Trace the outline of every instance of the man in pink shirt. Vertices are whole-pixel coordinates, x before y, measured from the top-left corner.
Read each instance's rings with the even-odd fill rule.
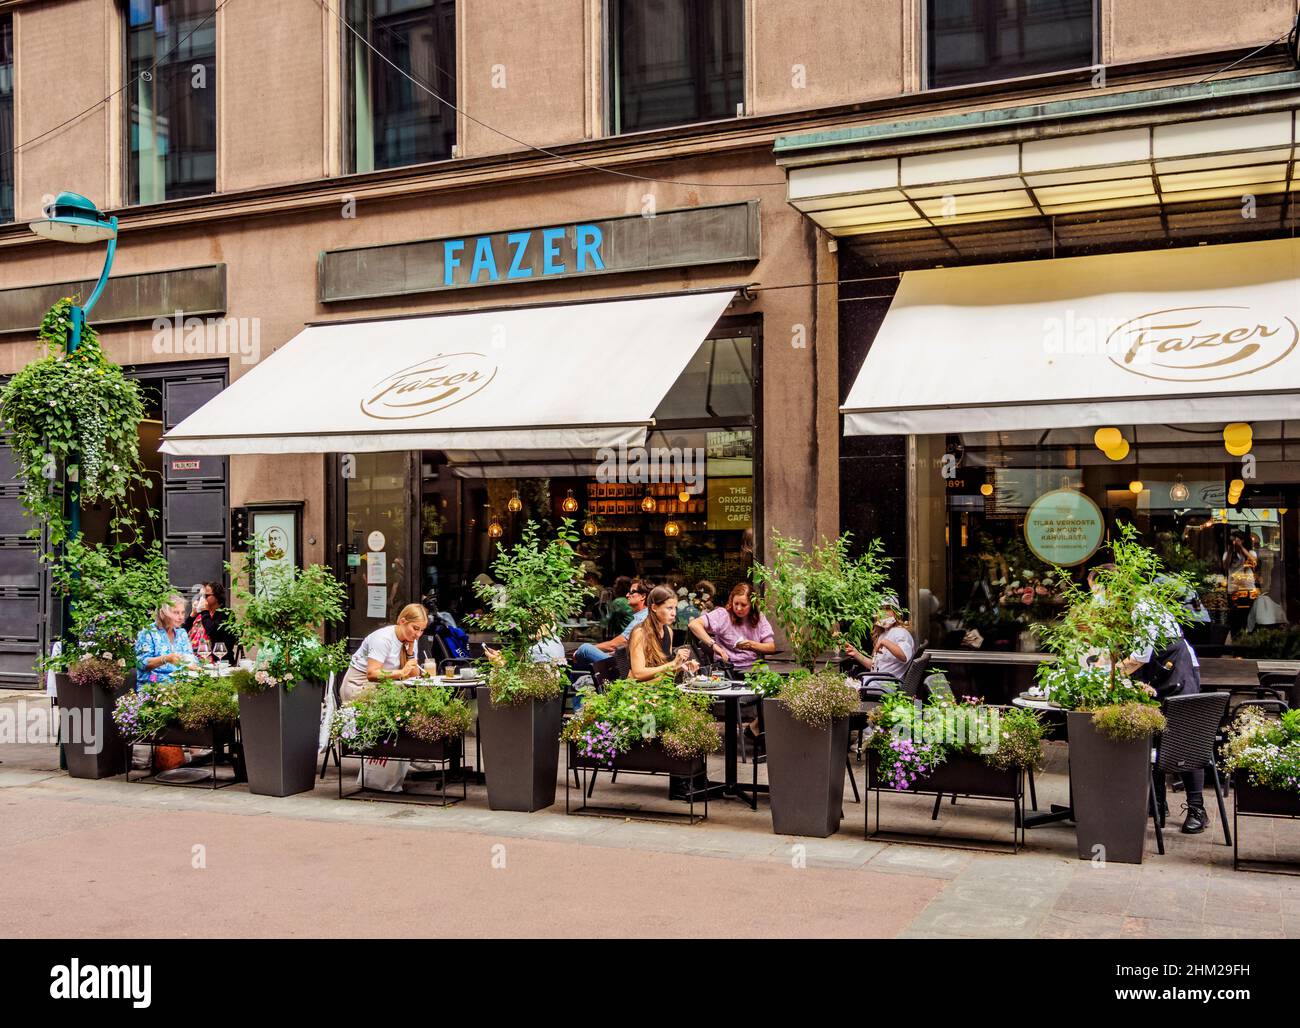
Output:
[[[753,606],[752,587],[749,583],[740,583],[733,588],[725,606],[718,607],[693,619],[689,624],[689,630],[711,650],[717,659],[730,662],[740,673],[750,669],[759,656],[773,654],[776,649],[773,631],[767,619]]]

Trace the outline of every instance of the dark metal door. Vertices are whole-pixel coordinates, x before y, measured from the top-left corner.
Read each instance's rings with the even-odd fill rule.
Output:
[[[226,558],[228,506],[227,501],[226,457],[188,457],[163,454],[163,546],[169,565],[171,582],[188,594],[194,585],[206,581],[224,581],[224,562]],[[163,380],[163,427],[169,431],[225,387],[225,375],[220,372]]]
[[[49,611],[49,574],[39,559],[45,545],[44,532],[39,539],[25,538],[31,522],[22,508],[20,484],[10,446],[0,444],[0,686],[12,688],[39,688],[42,683],[36,667],[52,628],[47,622]]]

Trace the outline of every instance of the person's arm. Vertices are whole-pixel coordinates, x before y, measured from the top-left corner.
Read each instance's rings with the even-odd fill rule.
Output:
[[[845,642],[843,648],[846,656],[858,663],[868,670],[874,670],[874,661],[860,653],[851,643]]]
[[[653,679],[666,672],[675,671],[678,665],[676,658],[660,665],[652,666],[645,664],[644,647],[638,646],[629,648],[631,676],[638,681],[647,681]]]
[[[595,644],[598,649],[606,653],[613,653],[619,648],[628,644],[628,638],[624,635],[620,634],[614,638],[603,642],[599,642]]]
[[[171,654],[154,655],[152,642],[153,638],[152,633],[146,631],[138,635],[135,649],[136,653],[136,664],[137,672],[153,671],[165,664],[179,662],[177,655]]]
[[[730,660],[732,656],[724,646],[712,637],[709,631],[709,624],[705,615],[701,615],[692,619],[688,624],[688,628],[693,635],[702,642],[709,646],[714,654],[723,660]]]
[[[886,636],[882,636],[876,647],[877,652],[882,649],[886,650],[898,660],[905,663],[909,659],[903,648],[897,643],[891,640]]]

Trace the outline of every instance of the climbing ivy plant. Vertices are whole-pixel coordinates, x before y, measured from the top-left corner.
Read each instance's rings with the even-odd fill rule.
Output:
[[[44,317],[37,336],[42,355],[15,374],[0,394],[0,419],[10,439],[23,488],[22,499],[26,511],[37,523],[29,534],[39,536],[41,522],[49,526],[51,545],[61,544],[69,534],[61,497],[52,486],[65,468],[78,470],[82,503],[106,502],[114,512],[114,528],[120,532],[135,525],[137,512],[129,508],[130,487],[143,479],[144,469],[139,453],[138,427],[145,413],[140,387],[104,356],[96,332],[88,325],[83,325],[80,345],[74,354],[66,354],[66,343],[72,327],[72,297],[58,301]]]

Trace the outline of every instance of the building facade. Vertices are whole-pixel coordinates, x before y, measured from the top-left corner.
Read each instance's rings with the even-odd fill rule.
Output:
[[[1055,137],[1072,117],[1096,132],[1141,129],[1191,113],[1203,121],[1272,110],[1291,86],[1293,2],[1067,0],[1057,3],[924,0],[296,0],[271,5],[232,0],[22,0],[0,4],[0,373],[28,362],[40,312],[98,274],[102,252],[40,241],[27,228],[59,190],[80,192],[120,218],[119,257],[94,320],[109,354],[143,382],[152,405],[142,445],[156,480],[157,530],[181,586],[218,576],[231,551],[232,511],[289,536],[295,559],[332,564],[353,586],[352,637],[431,589],[454,608],[501,541],[510,542],[529,517],[593,526],[583,545],[599,578],[633,572],[726,590],[773,529],[805,539],[846,529],[887,539],[913,606],[939,591],[918,569],[951,558],[922,539],[917,461],[948,446],[916,431],[845,440],[840,410],[903,275],[917,269],[1242,238],[1241,224],[1201,241],[1172,228],[1164,202],[1154,204],[1163,235],[1105,217],[1087,240],[1071,244],[1040,205],[1026,226],[1004,210],[943,209],[950,196],[1004,191],[950,184],[1009,177],[998,170],[938,167],[915,196],[849,169],[853,164],[1015,145]],[[548,308],[713,291],[732,297],[657,405],[647,447],[704,453],[699,478],[681,465],[662,482],[607,481],[596,454],[524,455],[512,450],[451,458],[440,449],[184,455],[159,453],[157,439],[314,326],[364,323],[382,347],[387,319]],[[6,574],[0,578],[0,676],[21,683],[49,634],[46,600],[12,490],[4,487]],[[365,373],[359,356],[296,372],[286,391]],[[1289,180],[1260,207],[1269,213],[1243,232],[1282,235],[1290,224]],[[607,375],[636,380],[665,353],[624,354],[613,332]],[[1056,118],[1000,120],[1046,103],[1065,104]],[[582,256],[595,230],[612,248]],[[937,621],[954,621],[948,595]]]

